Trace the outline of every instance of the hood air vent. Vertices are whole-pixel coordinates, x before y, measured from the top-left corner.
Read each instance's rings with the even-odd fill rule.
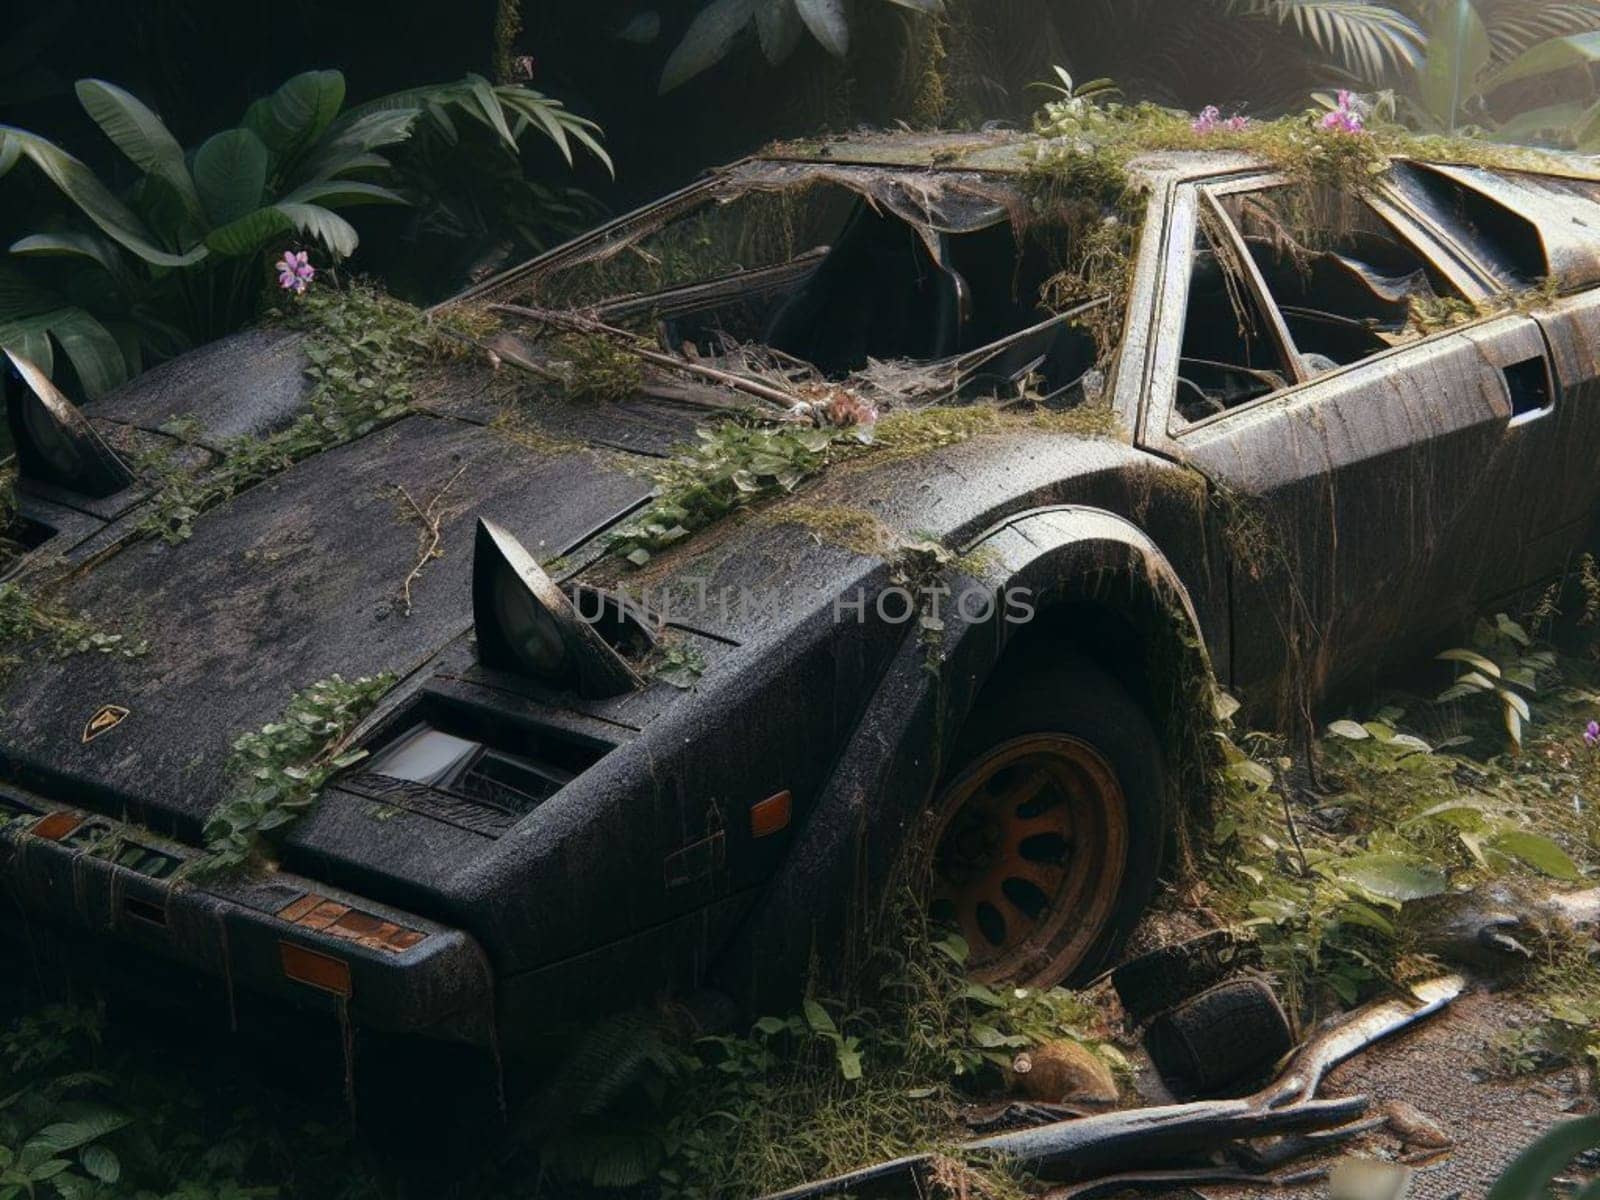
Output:
[[[133,474],[113,450],[104,443],[84,416],[33,362],[8,350],[4,351],[22,386],[8,389],[7,418],[16,449],[20,476],[24,479],[52,485],[98,500],[127,488],[133,481]]]
[[[510,532],[480,517],[477,528],[473,581],[473,603],[479,662],[486,668],[511,672],[592,699],[616,696],[641,687],[643,681],[597,629],[580,617],[567,597]]]

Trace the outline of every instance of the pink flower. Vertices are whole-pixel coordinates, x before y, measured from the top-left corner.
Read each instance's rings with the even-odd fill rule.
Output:
[[[1230,132],[1240,132],[1249,128],[1251,124],[1251,118],[1241,115],[1234,115],[1226,120],[1223,124],[1223,128]]]
[[[1364,120],[1358,98],[1350,91],[1342,89],[1337,93],[1338,107],[1323,116],[1320,125],[1324,130],[1335,131],[1350,134],[1361,134],[1365,132]]]
[[[1190,125],[1193,131],[1200,134],[1209,134],[1216,128],[1220,115],[1219,109],[1213,105],[1207,105]]]
[[[275,265],[278,275],[279,286],[285,290],[292,290],[298,295],[303,295],[309,284],[315,277],[315,268],[309,264],[307,251],[286,251],[283,257]]]

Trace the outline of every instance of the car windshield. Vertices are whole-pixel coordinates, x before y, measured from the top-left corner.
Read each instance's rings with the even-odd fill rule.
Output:
[[[547,311],[580,312],[614,330],[645,337],[658,351],[731,371],[781,376],[786,382],[845,379],[866,371],[881,377],[896,367],[943,367],[941,389],[966,396],[1027,388],[1046,398],[1062,397],[1096,366],[1096,341],[1079,319],[1085,305],[1057,314],[1040,302],[1041,292],[1060,262],[1061,232],[1045,221],[1020,223],[1023,202],[1008,184],[976,176],[959,179],[840,168],[826,172],[759,164],[779,172],[749,180],[746,186],[712,186],[645,211],[578,245],[518,282],[509,299]]]

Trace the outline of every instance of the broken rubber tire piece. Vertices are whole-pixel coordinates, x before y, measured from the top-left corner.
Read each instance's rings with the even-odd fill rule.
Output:
[[[1224,981],[1240,966],[1258,957],[1253,943],[1241,940],[1230,930],[1218,929],[1174,945],[1159,948],[1131,960],[1116,969],[1111,976],[1112,984],[1126,1013],[1139,1024]]]
[[[1256,1081],[1294,1047],[1289,1021],[1267,983],[1252,977],[1223,982],[1167,1011],[1151,1023],[1144,1042],[1154,1064],[1172,1094],[1181,1098],[1226,1095]]]

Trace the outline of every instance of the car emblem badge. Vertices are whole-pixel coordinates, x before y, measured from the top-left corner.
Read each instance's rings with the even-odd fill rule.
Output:
[[[111,704],[107,704],[100,707],[89,720],[83,730],[82,741],[86,744],[120,724],[131,713],[127,707]]]

